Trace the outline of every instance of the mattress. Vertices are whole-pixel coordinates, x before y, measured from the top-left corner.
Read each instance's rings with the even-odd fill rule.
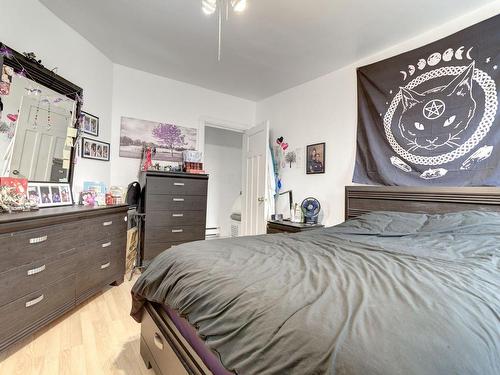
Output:
[[[143,305],[147,301],[168,305],[195,326],[199,335],[210,349],[218,354],[224,367],[244,375],[362,374],[385,375],[469,374],[500,375],[500,247],[500,213],[470,212],[436,215],[377,212],[364,215],[334,227],[300,233],[251,236],[183,244],[159,255],[138,279],[132,290],[133,300],[132,316],[140,322]]]
[[[181,334],[186,340],[202,360],[211,372],[215,375],[233,375],[234,373],[225,369],[217,355],[207,347],[203,341],[199,336],[195,328],[185,319],[180,316],[177,312],[165,305],[162,305],[163,310],[165,311]]]

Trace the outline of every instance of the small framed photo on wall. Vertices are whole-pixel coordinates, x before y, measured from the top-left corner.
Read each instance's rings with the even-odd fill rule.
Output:
[[[307,146],[306,151],[306,174],[318,174],[325,173],[325,142],[321,143],[313,144]]]
[[[97,136],[99,135],[99,118],[86,112],[82,111],[80,117],[81,115],[81,128],[83,132],[90,135]]]
[[[28,199],[33,203],[37,204],[40,208],[49,207],[66,206],[73,205],[72,195],[70,185],[69,183],[57,183],[35,182],[28,182]]]
[[[110,144],[105,142],[83,137],[82,140],[82,152],[81,154],[82,158],[94,159],[95,160],[110,161]]]

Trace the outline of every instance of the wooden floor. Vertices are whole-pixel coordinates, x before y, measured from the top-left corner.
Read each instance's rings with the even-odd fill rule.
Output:
[[[154,374],[153,370],[147,370],[139,353],[139,345],[140,325],[129,316],[131,300],[130,291],[133,282],[126,281],[118,287],[110,287],[103,292],[62,317],[34,335],[29,337],[5,352],[0,354],[0,374],[10,375],[21,374],[45,374],[49,375],[66,374],[76,375],[81,374],[125,374],[130,375],[139,374]]]

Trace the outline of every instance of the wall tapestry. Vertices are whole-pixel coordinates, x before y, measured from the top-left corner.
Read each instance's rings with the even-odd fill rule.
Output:
[[[156,122],[125,117],[121,117],[121,124],[120,145],[119,154],[120,157],[134,158],[140,159],[144,145],[156,148],[155,160],[178,162],[182,162],[182,152],[186,150],[196,150],[198,130],[195,128],[188,128],[172,124]]]
[[[358,124],[356,164],[353,181],[357,183],[412,186],[418,185],[473,186],[485,185],[500,186],[500,125],[497,86],[500,82],[500,15],[487,20],[423,47],[358,69]]]

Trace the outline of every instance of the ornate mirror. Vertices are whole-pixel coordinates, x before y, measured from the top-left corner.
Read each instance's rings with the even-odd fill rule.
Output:
[[[42,66],[41,62],[36,60],[33,54],[21,54],[0,43],[0,66],[2,75],[0,85],[0,177],[17,177],[39,182],[71,182],[73,173],[73,164],[74,150],[71,136],[72,128],[77,127],[83,93],[81,88]]]

